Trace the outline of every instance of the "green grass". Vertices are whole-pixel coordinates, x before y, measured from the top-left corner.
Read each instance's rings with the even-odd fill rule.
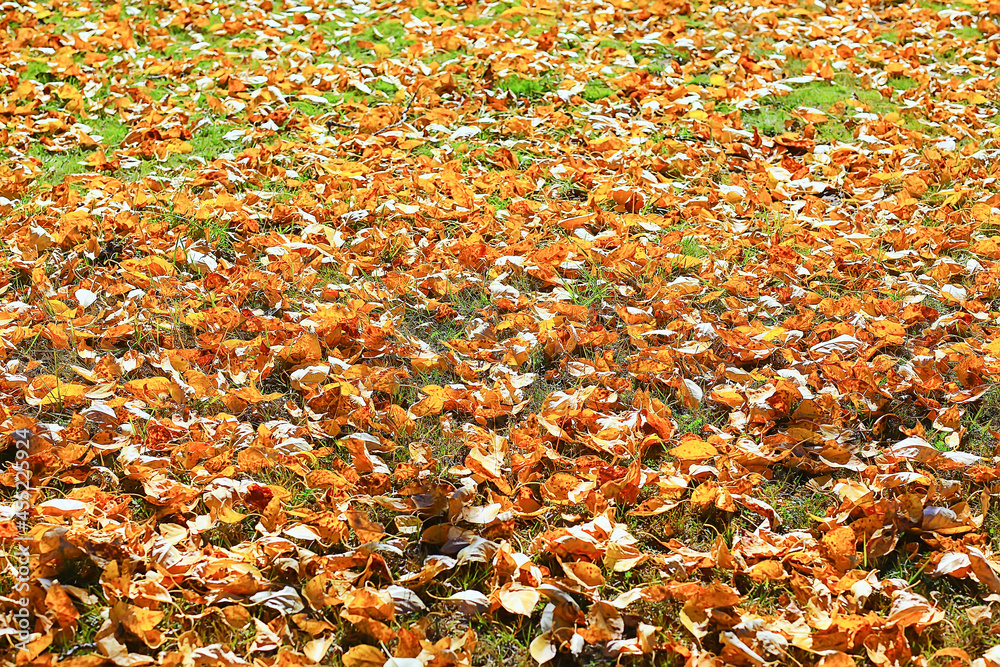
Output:
[[[708,251],[704,245],[696,238],[692,236],[686,236],[682,239],[680,249],[682,254],[688,256],[700,258],[708,255]]]
[[[539,631],[529,622],[518,619],[515,623],[504,623],[497,621],[486,623],[479,630],[479,639],[474,657],[475,664],[490,665],[503,665],[507,667],[533,667],[537,664],[530,656],[529,645]]]
[[[441,352],[446,350],[441,344],[459,338],[464,338],[466,327],[474,320],[482,317],[482,312],[489,307],[491,302],[488,292],[476,286],[459,289],[441,300],[455,311],[454,315],[442,317],[418,308],[407,307],[404,316],[404,328],[410,335],[429,343]]]
[[[489,293],[478,287],[468,287],[450,295],[450,304],[465,318],[470,319],[480,316],[480,311],[488,307],[491,301]]]
[[[890,77],[889,81],[889,85],[898,90],[904,91],[919,86],[919,82],[912,78],[908,77]]]
[[[36,182],[41,184],[58,185],[64,182],[68,176],[89,172],[89,168],[78,163],[85,159],[92,151],[77,148],[61,153],[51,153],[47,151],[39,144],[33,144],[28,153],[29,157],[34,157],[43,161],[45,168]]]
[[[380,91],[391,95],[395,94],[398,89],[397,86],[387,82],[379,80],[372,85],[372,89]]]
[[[221,522],[211,529],[203,534],[204,539],[216,546],[229,549],[245,542],[253,540],[256,534],[255,526],[260,518],[252,514],[242,520],[234,523],[227,523]],[[246,513],[248,508],[233,508],[239,511]]]
[[[677,423],[680,435],[687,434],[701,434],[704,427],[708,422],[707,416],[697,412],[693,413],[683,411],[679,412],[675,412],[674,416]]]
[[[207,162],[211,162],[222,153],[227,152],[239,153],[244,144],[241,139],[236,141],[229,141],[224,138],[227,133],[235,129],[242,129],[246,130],[249,128],[223,123],[210,122],[202,124],[193,130],[190,142],[193,151],[187,155],[202,158]]]
[[[786,131],[786,121],[794,121],[795,117],[785,108],[772,108],[762,107],[761,109],[741,113],[744,129],[756,128],[761,135],[778,136]]]
[[[972,453],[990,459],[998,443],[990,431],[1000,429],[1000,389],[993,385],[977,402],[967,406],[966,412],[962,418],[962,423],[966,428],[966,434],[960,447],[961,451]]]
[[[495,86],[496,90],[509,92],[519,97],[538,98],[555,91],[558,87],[558,83],[554,77],[545,76],[538,78],[523,78],[517,75],[512,75],[496,82]]]
[[[740,586],[740,590],[747,596],[743,606],[759,614],[771,615],[783,612],[785,607],[781,602],[781,596],[785,596],[790,599],[794,599],[794,594],[790,588],[782,582],[768,581],[763,581],[759,583],[751,582],[748,577],[739,577],[740,580],[746,579],[747,583]]]
[[[562,286],[568,291],[574,304],[596,309],[600,309],[604,301],[610,297],[612,293],[609,283],[601,269],[597,271],[584,270],[577,280],[562,282]]]
[[[403,461],[411,459],[408,446],[416,444],[426,446],[437,463],[436,470],[443,472],[453,465],[462,465],[465,459],[466,445],[458,438],[446,435],[441,428],[439,416],[429,415],[416,420],[416,426],[412,433],[398,435],[396,441],[402,446],[396,450],[397,459]],[[419,400],[425,397],[425,393],[417,391],[417,387],[435,384],[442,386],[450,383],[441,378],[430,375],[419,376],[410,387],[402,387],[394,402],[402,398]]]
[[[51,66],[47,61],[41,60],[37,60],[29,62],[19,77],[23,80],[33,80],[42,83],[46,83],[57,80],[59,78],[51,72]]]
[[[883,31],[879,36],[879,38],[888,42],[895,44],[899,41],[898,31],[894,29]]]
[[[461,50],[452,50],[439,52],[432,55],[428,58],[424,59],[425,62],[429,62],[446,63],[452,61],[460,61],[469,58],[469,54],[460,49]]]
[[[102,138],[102,144],[112,150],[119,147],[131,130],[131,127],[116,116],[107,116],[96,118],[88,118],[84,121],[92,127]]]
[[[93,642],[102,624],[101,610],[106,606],[99,601],[97,604],[76,606],[79,614],[77,621],[78,632],[71,636],[67,635],[53,643],[62,652],[66,652],[74,646],[88,644]]]
[[[713,508],[706,514],[699,513],[687,502],[657,517],[630,517],[629,526],[637,533],[643,533],[646,540],[653,543],[674,539],[694,548],[704,549],[709,547],[719,535],[729,531],[727,524],[729,517],[719,516]],[[727,543],[731,543],[731,534],[727,538]],[[657,540],[652,540],[650,536],[655,536]]]
[[[615,91],[604,83],[600,81],[592,80],[587,83],[584,91],[580,94],[582,98],[589,102],[593,102],[613,95]]]
[[[166,75],[132,69],[111,85],[108,78],[117,77],[113,66],[100,66],[98,99],[110,94],[110,86],[134,86],[142,95],[151,94],[158,103],[152,107],[175,107],[170,113],[187,113],[184,124],[193,133],[191,154],[171,155],[167,161],[144,158],[139,166],[112,175],[129,181],[153,174],[177,177],[171,187],[186,188],[184,180],[193,178],[204,163],[210,163],[224,153],[238,154],[247,147],[243,140],[225,141],[225,135],[232,129],[259,128],[270,113],[293,107],[290,124],[327,115],[354,126],[367,111],[398,94],[397,86],[378,79],[381,74],[400,76],[410,89],[428,77],[406,78],[417,64],[429,65],[436,72],[429,79],[442,75],[447,68],[469,94],[469,104],[441,103],[433,93],[423,91],[409,119],[419,131],[432,121],[456,127],[473,119],[480,109],[500,121],[479,136],[450,147],[444,143],[402,147],[389,137],[359,143],[350,128],[338,128],[333,139],[343,144],[318,146],[311,136],[297,135],[287,126],[264,142],[268,147],[285,140],[297,142],[299,146],[281,145],[275,164],[297,169],[302,176],[296,184],[279,185],[265,165],[253,176],[259,183],[208,184],[194,187],[193,198],[215,196],[224,189],[239,192],[267,190],[258,203],[245,203],[253,213],[268,222],[260,237],[220,219],[188,220],[172,214],[161,217],[158,208],[165,198],[142,209],[142,226],[169,225],[175,235],[231,252],[234,245],[266,249],[275,243],[271,233],[287,233],[294,242],[305,218],[283,222],[281,228],[270,222],[274,204],[296,199],[296,205],[341,233],[349,245],[323,253],[337,264],[319,264],[315,250],[300,249],[306,266],[302,273],[267,284],[255,279],[251,285],[236,285],[245,300],[238,305],[260,311],[269,311],[282,296],[293,302],[286,310],[308,318],[310,308],[328,284],[354,283],[336,297],[340,306],[354,309],[365,336],[376,336],[381,322],[388,332],[386,344],[379,351],[363,350],[357,345],[343,359],[353,365],[352,373],[372,374],[399,370],[397,388],[382,384],[373,390],[363,377],[364,409],[357,412],[344,404],[350,401],[318,406],[319,412],[328,409],[327,425],[341,429],[339,437],[356,430],[378,431],[388,445],[379,455],[400,474],[425,446],[435,460],[409,490],[426,485],[427,493],[450,493],[464,472],[449,475],[448,468],[464,465],[469,443],[451,428],[486,428],[512,443],[510,482],[520,481],[518,490],[534,491],[555,470],[569,468],[573,457],[587,470],[626,467],[630,462],[586,448],[582,442],[547,442],[554,453],[539,462],[537,471],[518,470],[523,444],[535,449],[540,424],[529,415],[538,415],[554,393],[598,383],[619,393],[616,405],[591,411],[619,415],[628,412],[639,391],[654,385],[653,392],[672,412],[679,435],[694,434],[706,439],[714,426],[733,434],[740,428],[728,422],[729,412],[709,401],[691,411],[678,405],[676,391],[662,382],[668,378],[651,374],[638,381],[620,368],[599,378],[580,378],[567,372],[567,361],[591,361],[596,354],[613,352],[614,362],[622,368],[643,351],[641,330],[630,343],[621,322],[614,320],[617,306],[663,301],[655,308],[656,328],[670,328],[679,317],[686,330],[691,321],[676,305],[700,311],[703,321],[717,321],[723,311],[743,316],[744,306],[752,328],[759,325],[752,306],[745,298],[741,306],[734,291],[723,284],[725,272],[755,272],[761,292],[780,287],[778,278],[760,273],[765,268],[774,235],[803,256],[814,248],[810,276],[800,282],[835,297],[839,289],[845,294],[856,284],[851,265],[859,254],[845,251],[843,272],[835,273],[840,264],[826,266],[824,244],[819,249],[810,231],[796,239],[790,230],[796,227],[777,202],[765,217],[753,212],[738,215],[750,226],[743,239],[717,230],[718,219],[687,223],[701,218],[685,206],[649,202],[642,214],[664,216],[660,233],[644,233],[641,244],[647,251],[658,245],[682,256],[674,261],[718,256],[720,243],[728,263],[723,272],[699,277],[697,268],[687,267],[687,276],[701,278],[704,292],[675,299],[662,289],[663,273],[642,275],[641,266],[630,274],[602,266],[595,250],[615,249],[615,245],[589,246],[547,218],[510,215],[497,221],[494,212],[511,211],[512,195],[550,204],[555,201],[546,216],[555,222],[588,208],[586,198],[600,179],[623,176],[627,165],[601,164],[573,141],[588,132],[586,105],[563,105],[551,94],[559,88],[567,48],[578,49],[568,58],[575,77],[585,67],[593,73],[579,96],[589,103],[612,97],[617,91],[614,79],[629,70],[614,62],[626,55],[655,60],[643,66],[653,74],[669,68],[672,78],[680,62],[690,86],[703,86],[706,94],[720,94],[721,87],[712,85],[712,74],[718,71],[699,53],[658,44],[641,45],[628,39],[603,38],[586,30],[576,30],[571,22],[565,23],[576,34],[565,36],[552,55],[552,73],[521,72],[497,78],[491,92],[508,93],[507,108],[494,112],[482,92],[484,82],[474,79],[485,65],[480,47],[447,47],[435,38],[420,55],[407,53],[412,44],[404,25],[409,7],[392,18],[387,13],[356,14],[349,5],[337,4],[321,21],[336,16],[330,23],[297,24],[294,32],[276,38],[296,48],[310,48],[310,37],[323,36],[326,52],[299,63],[299,57],[305,54],[292,51],[271,59],[250,52],[265,47],[256,32],[244,31],[237,37],[213,35],[220,13],[198,14],[185,28],[169,28],[166,47],[157,50],[156,58],[187,59],[181,76],[189,84],[198,77],[218,78],[226,70],[248,75],[273,72],[276,69],[304,76],[312,94],[322,94],[329,104],[311,103],[296,99],[296,86],[287,78],[287,100],[265,100],[229,117],[211,112],[205,94],[198,99],[173,90],[177,82]],[[522,416],[502,426],[499,420],[487,424],[476,422],[474,401],[462,399],[464,405],[447,409],[445,419],[435,414],[402,425],[383,421],[383,411],[393,406],[410,407],[425,396],[422,387],[433,385],[466,384],[468,396],[487,391],[496,378],[487,372],[487,364],[502,364],[503,345],[525,335],[524,316],[532,317],[537,311],[516,303],[517,313],[499,312],[485,285],[503,270],[486,263],[482,266],[459,266],[447,245],[479,231],[491,247],[505,248],[502,252],[524,253],[555,242],[572,247],[570,261],[580,261],[584,269],[567,269],[568,264],[556,265],[561,282],[555,284],[550,272],[517,273],[504,279],[527,296],[527,303],[538,305],[537,313],[553,305],[551,291],[560,287],[578,304],[589,309],[587,326],[601,323],[621,338],[611,349],[597,349],[591,344],[580,345],[573,354],[547,356],[540,341],[529,350],[529,356],[518,371],[537,373],[537,380],[523,388],[523,399],[529,402]],[[469,587],[485,590],[493,573],[486,564],[465,565],[442,575],[420,592],[430,608],[417,616],[404,615],[394,623],[394,628],[426,618],[429,643],[447,637],[460,637],[466,629],[473,628],[480,638],[472,662],[475,665],[534,665],[529,653],[530,641],[538,635],[540,606],[531,620],[510,617],[500,610],[495,617],[464,618],[432,600]],[[891,99],[869,88],[857,76],[842,70],[833,81],[797,84],[791,93],[759,99],[762,108],[742,114],[744,128],[758,127],[762,134],[776,136],[790,130],[801,131],[804,125],[794,111],[804,105],[830,112],[830,122],[817,126],[817,141],[853,141],[856,107],[830,111],[840,103],[854,98],[881,116],[897,109],[901,91],[914,91],[920,80],[898,75],[879,87],[893,89]],[[952,579],[932,579],[921,568],[927,562],[928,546],[917,538],[902,534],[901,547],[917,547],[914,559],[900,558],[897,553],[868,564],[882,578],[894,575],[912,583],[922,595],[941,594],[937,601],[947,612],[947,621],[918,635],[910,629],[907,634],[919,654],[929,657],[940,646],[961,646],[978,655],[994,641],[991,622],[977,626],[967,621],[965,608],[983,603],[973,585]],[[731,545],[735,534],[759,526],[761,517],[741,506],[729,513],[713,507],[697,511],[689,501],[690,494],[679,497],[681,504],[658,517],[637,517],[629,515],[632,504],[615,500],[612,509],[640,541],[644,552],[668,556],[670,547],[664,544],[674,538],[686,546],[706,550],[719,538]],[[769,503],[782,520],[781,531],[819,531],[814,516],[824,516],[836,504],[836,497],[814,491],[806,485],[809,476],[783,468],[789,460],[770,468],[771,480],[755,473],[737,481],[751,485],[742,492]],[[477,190],[477,208],[472,214],[484,220],[428,212],[408,215],[383,213],[353,224],[337,220],[343,212],[362,207],[373,208],[387,199],[422,204],[435,196],[408,189],[419,171],[461,167],[463,181]],[[165,650],[177,650],[177,638],[191,629],[202,644],[223,643],[244,656],[253,638],[250,616],[240,617],[242,622],[224,623],[217,611],[195,623],[177,610],[199,615],[202,609],[180,600],[159,627],[168,634]],[[412,8],[412,14],[428,18],[435,26],[461,24],[498,29],[520,39],[532,39],[558,20],[548,15],[496,19],[505,8],[515,6],[512,2],[475,9],[493,14],[470,22],[460,15],[474,10],[462,3]],[[589,519],[594,507],[583,505],[555,509],[529,521],[514,519],[514,535],[504,532],[509,526],[492,527],[481,534],[491,540],[507,539],[559,578],[558,563],[529,547],[536,532]],[[65,101],[54,97],[36,110],[46,113],[56,112],[94,127],[111,159],[144,112],[130,107],[108,114],[104,106],[70,111]],[[301,475],[280,462],[266,469],[238,472],[238,478],[281,486],[290,493],[283,505],[291,520],[298,521],[302,514],[329,509],[327,492],[309,486]],[[478,380],[470,380],[465,369],[416,373],[407,357],[410,336],[427,343],[439,354],[447,351],[447,343],[471,336],[473,321],[481,320],[484,324],[477,341],[485,344],[471,355],[457,355],[474,366]],[[961,449],[991,458],[996,442],[990,431],[1000,422],[1000,392],[987,393],[978,403],[967,404],[963,421],[966,430]],[[692,581],[729,581],[746,595],[746,609],[777,615],[781,611],[781,596],[790,594],[789,586],[780,583],[755,583],[748,577],[719,569],[684,573]],[[678,620],[682,602],[634,602],[625,612],[630,636],[638,619],[664,628],[654,641],[676,641],[692,647],[692,638]],[[393,527],[395,512],[360,492],[354,499],[378,521],[384,523],[389,534],[411,542],[404,559],[385,557],[393,577],[418,567],[427,550],[434,550],[439,546]],[[48,344],[40,332],[46,322],[33,321],[30,335],[18,345],[16,357],[37,361],[63,381],[78,380],[71,366],[80,362],[74,349],[53,352],[39,349]],[[747,176],[744,165],[711,158],[697,169],[678,168],[660,173],[678,181],[669,187],[696,182],[700,193]],[[39,148],[36,136],[31,155],[40,159],[45,167],[39,180],[43,187],[61,182],[72,173],[92,173],[90,168],[78,164],[90,151],[50,154]],[[518,186],[513,194],[485,153],[500,145],[510,146],[532,184],[545,177],[545,194]],[[924,409],[904,413],[903,407],[917,405],[910,397],[895,399],[878,415],[860,415],[848,406],[842,413],[845,428],[867,434],[878,417],[890,412],[907,420],[905,426],[930,423]],[[608,585],[599,593],[603,599],[612,599],[620,590],[669,580],[679,573],[660,571],[661,562],[647,563],[626,573],[608,573]],[[676,122],[655,112],[641,111],[657,130],[652,144],[665,143],[668,138],[690,140],[696,149],[706,135],[705,128],[694,122]],[[260,536],[254,532],[258,517],[216,527],[202,535],[205,548],[233,548]],[[135,330],[117,334],[100,343],[111,349],[153,353],[158,341],[156,331],[144,327],[145,319],[131,324]],[[670,371],[704,379],[707,388],[724,346],[715,346],[708,354],[675,356],[678,367]],[[524,106],[552,104],[557,114],[567,114],[572,123],[545,122],[528,131],[507,128]],[[316,188],[318,180],[344,181],[336,172],[340,160],[364,162],[377,171],[366,182],[345,189]],[[298,426],[309,425],[313,415],[284,413],[282,407],[263,405],[248,409],[250,424],[259,435],[272,426],[259,427],[272,419],[287,419]],[[333,468],[333,462],[353,460],[341,441],[315,439],[318,453],[304,464],[313,470]],[[596,234],[612,229],[625,235],[638,230],[627,225],[613,203],[599,203],[603,208],[587,228]],[[49,92],[66,79],[65,72],[55,72],[44,59],[17,66],[21,77],[49,83]],[[316,610],[329,621],[339,649],[359,642],[358,631],[337,616],[339,609]],[[262,336],[272,349],[288,342],[281,339],[297,326],[281,312],[258,317],[258,320],[276,319]],[[286,391],[289,367],[279,365],[266,382],[272,391],[285,392],[277,404],[288,398],[295,406],[305,406],[306,392]],[[879,35],[873,46],[862,39],[863,46],[892,53],[902,50],[890,45],[902,40],[890,21],[870,26],[872,34]],[[170,519],[169,509],[134,499],[131,509],[135,521],[149,525]],[[148,291],[150,301],[162,290],[191,291],[198,281],[189,268],[181,266],[186,275],[157,281]],[[94,262],[81,261],[64,274],[49,274],[54,290],[73,292],[74,273],[95,272]],[[651,467],[681,466],[666,453],[677,440],[652,446],[640,462]],[[782,61],[767,36],[748,39],[750,55],[759,60]],[[183,407],[197,415],[229,411],[217,396],[186,401]],[[94,610],[77,605],[82,613],[81,629],[73,642],[91,642],[101,620],[94,617]],[[995,505],[988,513],[981,532],[996,547],[1000,546],[1000,506]],[[573,174],[562,172],[561,179],[546,174],[557,161],[578,158],[595,166]],[[787,422],[755,424],[739,436],[763,439],[782,433]],[[599,647],[586,646],[578,659],[581,664],[611,665],[616,663],[615,656],[602,655]],[[775,75],[788,77],[801,75],[812,60],[789,57]],[[51,406],[41,415],[51,423],[69,423],[72,407]],[[420,276],[418,285],[387,289],[391,271]],[[185,348],[193,351],[205,344],[197,327],[182,325]],[[155,432],[153,420],[124,425],[135,441]],[[935,183],[921,203],[942,205],[950,186]],[[753,387],[763,386],[774,359],[745,364],[748,370],[764,372],[757,375]],[[919,248],[929,267],[933,256],[951,253],[954,259],[965,262],[961,249]],[[737,117],[732,100],[714,99],[715,109],[727,124]],[[13,290],[25,291],[32,284],[30,269],[11,272]],[[199,297],[204,304],[225,304],[232,298],[229,287]],[[365,68],[371,72],[362,76],[372,90],[371,96],[350,87],[348,79]],[[682,19],[691,27],[715,30],[703,11]],[[983,39],[973,26],[951,29],[952,35],[973,42]],[[190,48],[193,42],[202,38],[223,53],[204,56]],[[648,665],[684,664],[665,652],[644,660]],[[931,110],[918,107],[896,122],[905,128]],[[220,362],[208,350],[194,362],[207,372]],[[439,317],[423,306],[431,298],[455,311]],[[892,168],[874,150],[863,169]],[[144,18],[155,26],[166,9],[143,7]],[[911,327],[919,342],[933,347],[932,331]],[[442,270],[449,277],[445,288],[422,280]],[[45,226],[48,213],[37,196],[32,214]],[[885,599],[873,600],[861,613],[886,612]],[[256,337],[257,331],[227,331],[227,340]],[[362,258],[362,280],[342,259]],[[960,184],[962,160],[948,168],[949,178]],[[976,505],[978,487],[963,486],[962,496]],[[494,332],[501,320],[517,317],[518,327]],[[953,49],[955,59],[973,54],[968,42]],[[488,500],[489,483],[481,484],[477,499],[463,499],[478,503]],[[657,493],[655,483],[641,489],[638,503]],[[156,419],[172,417],[167,407],[149,408]],[[719,46],[720,33],[707,36],[706,51]],[[185,470],[169,470],[174,479],[191,482]],[[928,439],[944,450],[943,438],[929,430]],[[421,515],[428,528],[446,518]],[[650,144],[637,148],[637,161],[661,156],[641,154]],[[142,498],[142,489],[135,480],[127,492]],[[627,99],[614,113],[633,114]],[[728,328],[745,324],[739,317],[723,321]],[[956,338],[987,335],[958,329]],[[889,429],[877,437],[888,442],[898,434]],[[254,263],[257,257],[240,255],[234,263]],[[334,62],[336,75],[314,65]],[[789,151],[787,158],[809,162],[811,158]],[[288,584],[298,587],[307,580],[286,576]],[[664,80],[651,88],[652,95],[662,95]],[[958,304],[940,305],[940,312],[955,312]],[[55,645],[59,649],[70,643],[57,634]],[[837,159],[829,169],[851,169]],[[721,359],[727,366],[742,364],[729,356]],[[319,284],[307,287],[305,278],[319,277]],[[923,2],[933,12],[947,5]],[[141,39],[136,55],[149,54]],[[833,472],[834,478],[852,477],[848,472]],[[337,656],[324,657],[321,662],[336,664]],[[482,27],[461,34],[487,34]],[[99,592],[97,576],[88,591]],[[946,382],[958,381],[943,368]],[[579,425],[566,425],[567,430],[581,433]],[[879,351],[904,356],[898,348]],[[406,61],[402,68],[385,57]],[[209,91],[214,97],[224,96],[225,90]],[[177,310],[200,301],[193,297]],[[961,473],[949,472],[950,479],[960,480]],[[892,12],[891,6],[876,8],[877,12]],[[964,203],[952,208],[964,215]],[[68,243],[61,253],[76,252]],[[280,12],[290,5],[275,2]],[[39,263],[55,266],[46,256]],[[807,53],[807,50],[789,49],[788,53]],[[82,184],[72,186],[84,195]],[[396,495],[400,485],[385,494]],[[588,333],[573,323],[579,334]],[[457,63],[441,69],[440,63]],[[386,583],[374,578],[373,586]],[[83,21],[73,21],[75,31]],[[373,234],[360,243],[362,234]],[[718,647],[706,644],[706,652]],[[234,39],[246,40],[237,47]],[[153,241],[155,234],[141,237]],[[818,204],[817,216],[825,204]]]
[[[817,493],[806,486],[804,478],[790,471],[778,471],[773,479],[766,481],[754,489],[753,496],[771,505],[782,520],[782,531],[804,530],[808,531],[816,526],[816,521],[812,516],[822,517],[826,515],[826,507],[836,504],[836,499]]]
[[[373,62],[381,57],[375,47],[363,46],[358,42],[368,42],[374,45],[383,45],[388,48],[388,57],[396,57],[415,41],[406,39],[406,28],[397,20],[383,20],[375,23],[346,41],[341,41],[344,28],[336,23],[321,23],[317,25],[318,30],[329,37],[334,47],[341,55],[365,62]],[[316,62],[321,63],[338,61],[334,53],[328,52],[321,55]]]
[[[761,135],[776,136],[786,132],[786,122],[794,126],[802,124],[792,112],[800,107],[812,107],[831,114],[829,121],[817,126],[818,137],[829,140],[850,141],[852,137],[851,131],[844,126],[843,119],[832,114],[832,109],[839,103],[853,99],[859,101],[874,113],[883,115],[898,108],[882,97],[880,92],[864,88],[853,74],[841,72],[831,81],[820,81],[796,85],[793,91],[783,96],[772,96],[760,99],[760,109],[741,113],[744,129],[757,128]],[[916,82],[900,79],[896,81],[903,90]],[[854,114],[854,108],[845,105],[844,110],[846,117]]]
[[[952,29],[952,33],[959,39],[979,41],[982,37],[982,33],[978,28],[971,26],[963,26],[963,27]]]
[[[201,221],[194,219],[189,219],[187,232],[190,237],[197,240],[202,239],[207,240],[214,248],[232,250],[233,242],[229,230],[228,224],[220,219],[212,217]]]

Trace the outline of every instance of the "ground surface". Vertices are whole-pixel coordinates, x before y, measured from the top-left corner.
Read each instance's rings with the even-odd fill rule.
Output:
[[[73,666],[345,664],[350,667],[559,663],[913,665],[997,664],[1000,595],[996,441],[1000,254],[998,186],[1000,3],[803,4],[760,1],[714,6],[669,0],[353,3],[349,1],[188,3],[7,2],[0,6],[0,220],[4,242],[0,275],[0,452],[5,472],[0,532],[8,555],[0,591],[16,582],[16,538],[31,546],[33,635],[20,663]],[[20,535],[14,512],[16,430],[30,429],[31,519]],[[0,626],[12,627],[17,600],[0,598]],[[9,660],[16,636],[0,635]]]

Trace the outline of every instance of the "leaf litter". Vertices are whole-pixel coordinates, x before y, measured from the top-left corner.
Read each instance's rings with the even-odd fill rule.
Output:
[[[1000,198],[997,189],[998,2],[789,4],[759,0],[714,6],[678,0],[461,2],[258,2],[4,3],[0,97],[0,206],[4,228],[0,353],[5,583],[15,580],[17,539],[30,546],[32,635],[16,664],[416,666],[628,661],[697,665],[1000,664],[992,606],[1000,597],[996,444]],[[15,439],[30,433],[31,525],[22,536],[15,521]],[[0,611],[11,630],[18,602],[4,594]],[[15,660],[15,632],[4,629],[6,660]]]

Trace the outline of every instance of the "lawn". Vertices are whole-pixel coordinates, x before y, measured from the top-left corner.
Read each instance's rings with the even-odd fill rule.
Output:
[[[0,577],[0,652],[11,664],[71,667],[166,665],[405,667],[496,665],[1000,665],[1000,554],[1000,441],[1000,145],[1000,6],[996,2],[836,4],[732,1],[718,7],[681,0],[396,2],[259,0],[77,5],[46,0],[5,5],[0,25]]]

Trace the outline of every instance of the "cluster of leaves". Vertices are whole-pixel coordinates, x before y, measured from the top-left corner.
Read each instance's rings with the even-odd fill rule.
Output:
[[[0,4],[0,367],[0,563],[0,640],[14,661],[16,544],[30,546],[32,640],[17,665],[319,665],[420,667],[650,659],[694,665],[1000,664],[992,605],[1000,599],[1000,524],[993,497],[1000,475],[992,423],[1000,413],[1000,222],[999,161],[1000,2],[806,3],[732,0],[722,7],[679,0],[525,0],[450,4],[428,0],[267,0],[106,3],[16,0]],[[16,525],[15,433],[29,433],[31,529]]]

